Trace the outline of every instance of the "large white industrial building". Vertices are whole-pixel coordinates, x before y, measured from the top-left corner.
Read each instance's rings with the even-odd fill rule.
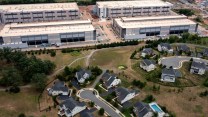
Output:
[[[90,20],[79,20],[75,21],[66,21],[52,22],[32,23],[23,23],[25,24],[17,23],[13,23],[5,25],[3,29],[1,30],[0,35],[0,46],[15,44],[14,46],[17,47],[22,48],[16,45],[20,44],[18,45],[24,44],[24,48],[26,43],[26,45],[36,45],[45,44],[66,43],[82,41],[89,41],[96,40],[96,31],[94,27],[92,25]]]
[[[76,3],[51,3],[47,4],[32,4],[14,5],[0,5],[0,23],[20,23],[29,22],[48,21],[67,20],[70,20],[79,19],[80,17],[79,9]]]
[[[188,19],[187,18],[186,16],[178,15],[176,16],[165,16],[147,17],[130,17],[132,18],[125,17],[114,19],[112,24],[113,28],[118,35],[122,38],[127,39],[138,39],[145,38],[148,36],[168,35],[173,34],[180,34],[186,32],[193,33],[197,32],[197,30],[198,24]]]
[[[126,17],[142,16],[155,15],[166,15],[170,14],[170,11],[173,5],[171,3],[162,1],[160,0],[139,0],[135,1],[106,1],[96,2],[96,6],[95,6],[94,10],[99,18],[109,18]]]

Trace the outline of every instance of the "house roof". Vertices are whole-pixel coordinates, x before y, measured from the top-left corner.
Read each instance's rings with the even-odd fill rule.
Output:
[[[160,43],[159,45],[162,47],[166,47],[167,49],[171,49],[171,47],[169,43]]]
[[[83,112],[85,113],[80,114],[80,117],[94,117],[92,113],[88,112]]]
[[[142,52],[147,54],[150,55],[153,53],[153,49],[151,48],[144,48],[142,51]]]
[[[105,82],[109,80],[110,78],[115,77],[116,79],[116,75],[114,74],[108,73],[110,72],[105,72],[102,76],[102,78],[101,79]]]
[[[205,69],[206,69],[206,64],[203,62],[199,62],[193,61],[191,67],[192,68]]]
[[[111,77],[106,81],[105,81],[104,85],[107,87],[109,87],[116,78],[115,77]]]
[[[177,48],[179,51],[183,51],[188,52],[190,51],[190,48],[186,45],[178,45]]]
[[[180,71],[176,69],[171,68],[167,69],[169,68],[163,68],[162,70],[162,74],[171,75],[177,77],[182,77],[182,75]]]
[[[143,59],[142,63],[144,66],[148,66],[152,64],[155,65],[155,61],[154,61],[147,59]]]
[[[91,71],[83,69],[80,69],[77,73],[77,77],[78,75],[77,79],[80,80],[82,78],[83,78],[84,73],[85,74],[89,74],[87,75],[91,76]]]
[[[126,88],[122,87],[120,87],[116,88],[115,92],[116,90],[117,100],[120,102],[125,99],[128,94],[136,92],[134,90],[130,90]]]
[[[141,117],[145,116],[148,112],[151,112],[151,110],[148,104],[146,104],[142,102],[137,102],[134,106],[135,109],[136,107],[135,115],[136,113],[137,117]]]
[[[78,106],[81,107],[79,106],[84,107],[85,105],[85,103],[76,101],[72,98],[70,98],[66,100],[59,105],[62,107],[65,105],[66,109],[67,107],[67,111],[69,111],[69,112],[73,110],[73,109]]]
[[[60,91],[67,92],[69,90],[67,86],[66,87],[64,81],[58,81],[60,80],[56,81],[55,81],[53,86],[50,88],[54,91]]]

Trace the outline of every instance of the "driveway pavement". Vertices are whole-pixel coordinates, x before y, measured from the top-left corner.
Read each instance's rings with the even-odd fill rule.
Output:
[[[105,103],[94,95],[93,92],[94,91],[89,90],[85,90],[80,92],[80,97],[86,99],[90,100],[100,107],[104,109],[111,117],[122,117],[118,114],[120,113],[115,112],[117,111],[115,110],[109,106],[109,105]]]
[[[190,57],[184,56],[174,56],[170,57],[165,57],[160,59],[162,60],[159,60],[159,63],[166,66],[166,67],[170,67],[171,66],[175,69],[180,69],[182,66],[183,62],[190,61],[191,58],[193,58],[194,61],[196,61],[208,63],[208,60],[203,59]]]

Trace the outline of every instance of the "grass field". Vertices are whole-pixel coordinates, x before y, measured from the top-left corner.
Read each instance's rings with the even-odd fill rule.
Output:
[[[34,115],[31,113],[34,113],[38,111],[37,99],[38,95],[37,93],[30,91],[23,91],[19,93],[15,94],[12,94],[2,91],[0,93],[1,96],[0,97],[1,102],[0,109],[0,116],[3,117],[18,117],[16,116],[20,113],[25,113],[27,115]]]
[[[90,51],[72,52],[73,53],[63,53],[59,50],[56,51],[56,55],[55,57],[51,57],[50,54],[44,54],[38,55],[38,54],[35,56],[43,60],[50,60],[55,63],[57,67],[55,68],[58,69],[62,68],[62,67],[67,65],[69,64],[74,60],[81,57],[88,55],[90,52]]]

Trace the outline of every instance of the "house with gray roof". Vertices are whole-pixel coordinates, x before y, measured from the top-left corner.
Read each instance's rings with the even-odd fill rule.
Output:
[[[148,55],[149,56],[153,55],[153,49],[151,48],[144,48],[141,53],[142,58],[143,57],[146,57]]]
[[[94,115],[90,112],[83,112],[85,113],[81,113],[80,116],[81,117],[94,117]]]
[[[161,81],[168,82],[175,82],[176,78],[182,77],[182,75],[180,71],[176,69],[170,68],[163,68],[162,71],[161,77]]]
[[[193,61],[191,65],[190,72],[191,73],[202,75],[205,74],[207,66],[206,65],[204,62],[199,62]]]
[[[190,48],[186,45],[178,45],[177,48],[177,50],[185,53],[189,53],[190,52]]]
[[[84,83],[86,79],[89,79],[87,78],[91,77],[92,74],[91,71],[83,69],[80,69],[80,70],[76,72],[75,76],[77,79],[79,83]]]
[[[165,43],[162,43],[158,44],[158,51],[162,52],[162,51],[170,53],[173,53],[173,50],[171,46],[169,45],[171,44]]]
[[[47,90],[49,94],[50,95],[54,96],[63,95],[68,96],[69,94],[70,89],[65,85],[64,81],[56,80],[58,81],[55,81],[52,87],[47,89]]]
[[[143,59],[140,63],[140,67],[146,71],[149,72],[155,69],[156,68],[155,61],[147,59]]]
[[[70,98],[62,102],[59,106],[59,110],[58,115],[62,116],[71,117],[72,117],[77,114],[86,109],[86,107],[85,103],[81,102],[79,102],[73,99],[74,98]]]
[[[208,48],[205,48],[203,51],[203,55],[204,57],[208,57]]]
[[[149,105],[142,102],[137,102],[134,106],[133,112],[135,113],[136,117],[153,117],[153,112],[149,106]]]
[[[116,87],[115,93],[116,91],[117,101],[122,104],[130,100],[136,96],[136,91],[134,90],[130,90],[126,88],[122,87],[118,87],[117,89]]]
[[[107,89],[114,87],[121,83],[121,80],[117,78],[118,77],[114,74],[112,74],[108,72],[104,73],[101,79],[103,82],[103,86]]]

